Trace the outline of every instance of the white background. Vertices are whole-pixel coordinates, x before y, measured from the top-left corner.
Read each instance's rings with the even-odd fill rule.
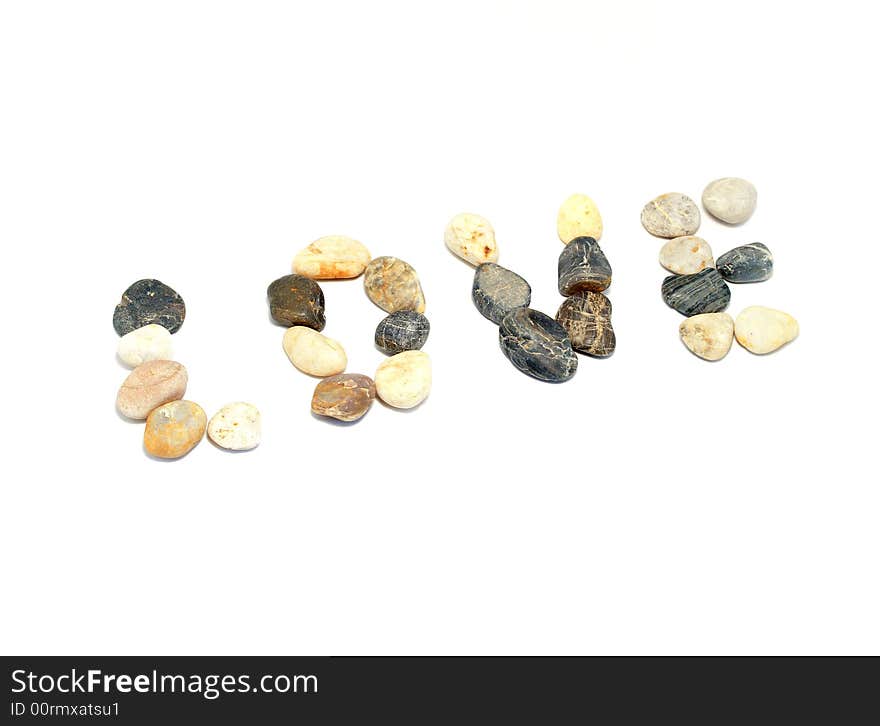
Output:
[[[0,6],[0,234],[3,254],[2,649],[9,653],[193,654],[876,653],[880,650],[876,449],[877,45],[866,3],[476,2],[463,3],[5,2]],[[293,369],[281,349],[282,328],[269,322],[264,289],[308,242],[327,233],[355,236],[376,255],[400,255],[419,270],[428,302],[435,387],[427,403],[407,414],[377,404],[357,426],[334,425],[310,416],[309,403],[315,381]],[[535,306],[553,315],[557,307],[555,216],[561,200],[577,190],[594,196],[603,214],[618,350],[609,360],[582,359],[575,379],[555,387],[520,375],[498,351],[497,329],[473,309],[470,267],[447,252],[441,236],[449,216],[464,210],[485,214],[496,228],[503,263],[527,277]],[[775,252],[776,272],[769,283],[734,287],[730,313],[756,303],[787,310],[801,321],[801,338],[775,354],[757,358],[736,345],[721,363],[704,363],[685,350],[676,334],[681,317],[660,301],[660,245],[639,226],[640,207],[661,192],[681,191],[697,199],[707,181],[741,175],[758,186],[758,212],[740,229],[705,220],[700,230],[717,255],[742,242],[763,241]],[[205,441],[182,461],[157,463],[142,452],[142,426],[118,418],[113,399],[127,371],[115,360],[114,306],[128,284],[156,276],[182,293],[189,311],[175,349],[191,375],[187,396],[212,414],[225,402],[247,399],[264,413],[264,442],[250,454],[229,454]],[[372,374],[382,357],[371,341],[382,312],[366,299],[359,281],[326,283],[328,334],[344,343],[352,371]]]

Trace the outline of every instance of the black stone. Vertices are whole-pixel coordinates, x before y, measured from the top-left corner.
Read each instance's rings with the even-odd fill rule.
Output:
[[[517,308],[506,315],[499,326],[499,338],[501,349],[515,367],[524,373],[540,380],[550,382],[562,382],[571,378],[576,372],[578,360],[567,334],[563,327],[552,318],[543,313],[530,308]]]
[[[569,336],[573,348],[578,352],[597,357],[608,357],[614,352],[616,345],[616,338],[611,321],[611,301],[601,293],[585,291],[565,299],[557,312],[556,319],[566,331]]]
[[[517,274],[495,263],[480,264],[475,271],[472,290],[472,299],[477,309],[482,315],[496,324],[500,324],[506,314],[519,307],[528,307],[531,299],[531,288],[527,281]]]
[[[160,324],[171,333],[177,332],[184,322],[186,311],[184,301],[175,290],[155,279],[143,279],[134,283],[123,293],[120,303],[116,306],[113,317],[113,327],[120,336],[149,324]]]
[[[565,297],[581,291],[589,291],[600,292],[611,285],[612,269],[606,257],[595,239],[591,237],[579,237],[574,239],[566,245],[559,256],[558,265],[558,290]]]
[[[747,283],[764,281],[770,278],[773,271],[773,256],[769,249],[762,243],[752,243],[732,249],[720,256],[716,262],[716,269],[726,281],[734,283]]]
[[[274,321],[287,327],[298,326],[307,326],[319,331],[325,327],[325,307],[323,291],[315,281],[301,275],[291,274],[280,278],[271,283],[267,291],[271,315]]]
[[[404,351],[421,349],[427,340],[430,330],[429,320],[423,315],[414,311],[397,311],[384,318],[379,324],[375,332],[375,345],[387,354],[394,355]]]
[[[717,270],[712,267],[695,274],[687,275],[672,275],[665,278],[662,284],[661,291],[664,300],[668,305],[684,315],[689,317],[697,314],[719,312],[725,310],[729,303],[731,295],[730,290]]]

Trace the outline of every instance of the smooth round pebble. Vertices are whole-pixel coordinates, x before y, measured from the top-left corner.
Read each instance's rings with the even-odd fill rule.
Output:
[[[294,366],[303,372],[315,376],[323,377],[341,373],[347,365],[347,357],[342,345],[338,342],[308,327],[302,326],[296,326],[287,330],[283,337],[283,349]]]
[[[529,306],[531,299],[531,287],[526,280],[514,272],[495,263],[480,264],[475,272],[472,288],[472,299],[479,312],[485,317],[498,325],[506,314],[516,308]]]
[[[696,236],[685,236],[671,239],[661,247],[659,258],[660,264],[669,271],[679,275],[695,274],[713,266],[714,262],[712,250],[705,240]]]
[[[503,320],[499,328],[499,343],[504,354],[518,370],[537,379],[548,382],[562,382],[571,378],[577,370],[578,360],[565,329],[552,318],[541,312],[530,308],[519,308],[510,312]]]
[[[451,219],[446,228],[444,237],[446,245],[453,253],[473,265],[477,265],[487,262],[496,262],[499,256],[494,230],[488,220],[479,215],[470,213],[461,213]]]
[[[738,342],[749,351],[756,354],[764,354],[772,352],[795,339],[799,333],[799,325],[795,318],[785,312],[761,306],[752,306],[743,310],[737,317],[735,323],[735,335]]]
[[[149,324],[160,324],[171,333],[177,332],[184,322],[186,311],[184,301],[176,291],[156,279],[143,279],[134,283],[123,293],[120,303],[116,306],[113,317],[113,327],[120,336]]]
[[[728,313],[706,313],[692,316],[681,323],[679,329],[681,340],[688,349],[700,358],[711,361],[717,361],[726,356],[731,347],[734,333],[734,320]]]
[[[604,294],[596,292],[585,291],[565,299],[557,312],[556,320],[565,330],[575,351],[595,357],[606,357],[611,355],[616,347],[616,338],[611,321],[611,302]]]
[[[612,270],[606,257],[595,239],[588,237],[580,237],[567,244],[563,249],[558,258],[558,289],[561,295],[568,296],[581,291],[589,291],[600,292],[611,286]]]
[[[183,400],[177,400],[162,405],[152,411],[147,418],[144,433],[144,448],[150,455],[165,459],[175,459],[183,456],[193,449],[203,438],[207,424],[207,417],[204,411],[198,404]]]
[[[734,283],[748,283],[765,281],[771,277],[773,272],[773,256],[767,246],[761,243],[752,243],[732,249],[720,256],[715,267],[726,281]]]
[[[725,177],[710,182],[706,187],[702,196],[702,202],[705,209],[713,216],[729,224],[740,224],[748,220],[755,211],[757,199],[757,191],[751,183],[744,179],[733,177]]]
[[[296,255],[291,266],[293,272],[315,280],[355,278],[362,274],[371,259],[370,253],[361,242],[345,236],[326,236],[315,241]]]
[[[319,331],[323,329],[326,323],[324,294],[319,285],[314,281],[302,275],[292,274],[281,277],[270,284],[267,291],[271,316],[276,323],[286,326],[306,326]]]
[[[713,267],[692,275],[672,275],[665,278],[661,286],[661,294],[666,304],[682,314],[688,316],[704,313],[720,312],[726,309],[730,301],[731,294],[729,288],[720,275]]]
[[[407,409],[414,407],[426,399],[430,392],[432,380],[431,360],[425,352],[412,350],[399,353],[389,358],[379,365],[375,377],[376,392],[379,398],[387,404],[396,408]]]
[[[682,193],[668,193],[659,196],[644,206],[641,215],[641,223],[648,232],[656,236],[664,238],[673,238],[694,235],[699,227],[701,218],[699,209],[692,199]]]
[[[372,379],[367,376],[359,374],[346,373],[329,377],[318,383],[314,392],[311,403],[311,409],[314,414],[347,422],[356,421],[365,415],[370,408],[376,396],[376,386]]]
[[[597,240],[601,238],[603,230],[603,222],[596,203],[587,195],[578,193],[570,196],[564,201],[559,210],[557,220],[557,230],[559,238],[563,243],[567,243],[579,237],[590,237]]]
[[[374,338],[376,346],[386,354],[393,355],[408,350],[417,350],[422,348],[427,340],[430,330],[430,324],[428,320],[423,314],[412,311],[397,311],[389,315],[380,322],[376,329]]]
[[[178,362],[167,360],[156,360],[146,362],[135,368],[124,381],[117,394],[116,407],[121,414],[131,419],[144,420],[150,412],[162,404],[182,398],[185,394],[188,380],[187,372],[184,366]]]
[[[373,259],[367,266],[364,276],[364,285],[365,291],[370,300],[382,309],[389,313],[405,310],[413,310],[420,313],[425,313],[425,300],[418,276],[413,267],[401,259],[391,256],[383,256]]]
[[[235,451],[241,451],[253,449],[260,443],[261,433],[261,416],[259,410],[251,404],[244,402],[235,402],[223,406],[209,421],[207,427],[207,435],[215,444],[222,448]]]
[[[133,368],[151,360],[170,360],[173,356],[173,349],[172,334],[164,327],[158,324],[149,324],[123,335],[119,340],[117,354],[120,360],[128,366]]]

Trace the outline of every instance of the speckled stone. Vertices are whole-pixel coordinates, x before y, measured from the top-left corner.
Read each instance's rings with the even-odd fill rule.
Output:
[[[526,374],[543,381],[552,382],[562,382],[570,379],[577,370],[578,360],[565,329],[552,318],[541,312],[530,308],[517,308],[506,315],[499,327],[499,340],[502,351],[516,368]]]
[[[427,340],[430,330],[430,324],[427,318],[423,315],[414,311],[398,311],[390,314],[380,322],[375,331],[375,343],[378,348],[388,355],[393,355],[408,350],[416,350],[421,349]]]
[[[267,291],[271,315],[274,321],[287,327],[304,326],[320,331],[325,327],[325,305],[323,291],[315,281],[298,274],[292,274],[279,278],[270,284]]]
[[[570,297],[563,301],[556,315],[557,322],[564,328],[570,339],[572,347],[578,352],[597,357],[608,357],[614,352],[616,345],[616,338],[611,321],[612,306],[608,298],[601,293],[586,291]]]
[[[155,279],[143,279],[134,283],[123,293],[120,303],[116,306],[113,317],[113,327],[120,336],[147,325],[155,323],[163,326],[171,333],[177,332],[184,322],[186,311],[184,302],[180,295],[170,287]]]
[[[488,220],[479,215],[471,213],[461,213],[451,219],[446,228],[444,238],[446,245],[452,252],[472,265],[477,265],[487,262],[496,262],[499,256],[494,230]]]
[[[725,357],[731,348],[734,334],[734,320],[728,313],[706,313],[692,316],[681,322],[679,329],[680,337],[685,346],[698,357],[710,361],[716,361]]]
[[[175,459],[183,456],[193,449],[202,439],[206,431],[207,417],[203,409],[198,405],[190,401],[178,400],[163,405],[153,410],[147,418],[144,435],[144,449],[153,456],[165,459]]]
[[[641,215],[641,223],[648,232],[656,236],[664,238],[673,238],[687,236],[695,234],[699,227],[701,218],[699,209],[692,199],[683,194],[677,193],[668,193],[659,196],[644,206]]]
[[[356,421],[365,415],[370,408],[376,396],[376,389],[373,380],[367,376],[359,374],[346,373],[329,377],[317,384],[311,402],[311,411],[317,415],[328,417],[347,422]]]
[[[185,367],[178,362],[166,360],[152,360],[144,363],[135,368],[127,377],[118,391],[116,402],[117,410],[124,416],[138,420],[144,420],[151,411],[162,404],[182,398],[186,391],[188,376]]]
[[[421,313],[425,313],[425,298],[416,272],[409,264],[398,258],[390,256],[382,256],[371,260],[364,273],[364,285],[366,293],[370,300],[388,313],[404,310],[411,310]]]
[[[711,215],[724,222],[731,224],[740,224],[748,220],[755,211],[757,199],[757,191],[751,183],[744,179],[733,177],[728,177],[715,180],[709,183],[704,190],[702,197],[703,206]]]
[[[608,288],[611,283],[612,272],[610,264],[595,239],[588,237],[580,237],[569,242],[563,249],[558,260],[558,288],[561,295],[567,296],[583,291],[589,291],[600,292]]]
[[[738,315],[735,321],[735,335],[738,342],[749,351],[756,354],[766,354],[774,351],[795,339],[799,334],[799,326],[797,320],[787,313],[774,309],[761,306],[753,306],[745,309]]]
[[[235,402],[223,406],[210,420],[207,427],[207,435],[218,447],[233,451],[246,451],[254,448],[259,444],[261,436],[261,416],[259,410],[251,404],[244,402]]]
[[[477,309],[482,315],[496,324],[500,324],[505,315],[512,310],[519,307],[528,307],[531,299],[531,288],[527,281],[517,274],[495,263],[485,263],[478,266],[475,272],[472,289],[472,299]]]
[[[676,274],[696,274],[704,269],[712,267],[714,262],[712,250],[706,241],[696,236],[687,236],[672,239],[665,243],[660,250],[659,259],[661,265],[668,270]]]
[[[662,283],[661,292],[664,300],[668,305],[684,315],[689,316],[703,313],[720,312],[727,308],[730,301],[730,290],[719,273],[713,267],[699,273],[691,275],[674,275],[666,277]]]
[[[717,261],[716,268],[721,275],[726,281],[734,283],[748,283],[765,281],[771,277],[773,272],[773,256],[769,249],[762,243],[752,243],[732,249],[720,256]]]
[[[557,218],[557,232],[561,241],[566,244],[572,240],[582,236],[591,237],[597,240],[601,238],[603,230],[603,222],[596,203],[587,195],[578,193],[572,195],[565,200],[561,206]]]

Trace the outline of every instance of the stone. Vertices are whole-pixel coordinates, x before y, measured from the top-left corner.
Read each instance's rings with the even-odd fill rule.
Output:
[[[292,269],[293,273],[317,280],[354,278],[362,274],[371,259],[371,254],[361,242],[345,236],[327,236],[319,239],[298,253],[293,260]]]
[[[673,238],[694,235],[699,228],[701,219],[699,209],[692,199],[683,194],[677,193],[668,193],[659,196],[644,206],[641,215],[641,223],[648,232],[656,236],[664,238]]]
[[[571,378],[577,370],[578,360],[565,329],[552,318],[541,312],[530,308],[517,308],[506,315],[499,328],[499,340],[502,351],[515,367],[523,373],[546,382],[562,382]]]
[[[376,387],[372,379],[365,375],[348,373],[328,377],[317,384],[311,402],[311,409],[314,414],[347,422],[356,421],[365,415],[370,408],[376,396]]]
[[[338,342],[308,327],[302,326],[294,326],[285,332],[282,343],[285,352],[293,365],[301,371],[313,376],[324,377],[341,373],[347,365],[347,357],[342,345]]]
[[[445,244],[455,254],[474,266],[487,262],[496,262],[499,256],[494,231],[489,221],[480,215],[469,213],[463,213],[457,215],[450,220],[445,231]]]
[[[734,334],[734,320],[728,313],[706,313],[692,316],[686,319],[680,324],[679,329],[681,340],[690,351],[702,359],[710,361],[717,361],[726,356],[731,347]]]
[[[374,338],[376,346],[386,354],[393,355],[408,350],[416,350],[421,349],[427,340],[430,330],[430,324],[427,318],[423,315],[414,311],[398,311],[390,314],[380,322],[376,329]]]
[[[188,453],[203,439],[207,424],[207,417],[203,409],[194,402],[182,400],[176,400],[160,406],[152,411],[147,418],[144,434],[144,448],[150,455],[164,459],[173,459],[181,457]]]
[[[364,285],[366,293],[370,300],[386,312],[391,313],[403,310],[412,310],[419,313],[425,313],[425,298],[416,272],[409,264],[398,258],[390,256],[383,256],[373,259],[367,266],[364,277]]]
[[[602,219],[597,206],[591,198],[584,194],[573,194],[564,201],[559,210],[557,218],[557,230],[559,238],[565,244],[579,237],[590,237],[597,240],[601,238],[603,230]]]
[[[735,323],[735,335],[738,342],[749,351],[756,354],[764,354],[772,352],[795,339],[799,333],[799,325],[795,318],[785,312],[761,306],[753,306],[745,309],[737,316]]]
[[[134,369],[124,381],[117,394],[116,407],[122,415],[132,419],[144,420],[152,410],[165,403],[180,399],[185,395],[188,379],[187,372],[184,366],[177,362],[166,360],[152,360],[144,363]]]
[[[430,392],[432,380],[431,360],[425,352],[412,350],[399,353],[389,358],[379,365],[375,377],[376,392],[379,398],[387,404],[396,408],[407,409],[415,407],[426,399]]]
[[[287,327],[296,326],[305,326],[320,331],[326,326],[324,293],[317,283],[302,275],[292,274],[279,278],[270,284],[267,291],[271,315],[274,321]]]
[[[616,338],[611,321],[611,303],[607,297],[601,293],[586,291],[564,299],[556,315],[556,320],[565,330],[575,351],[595,357],[608,357],[614,352],[616,345]]]
[[[588,237],[580,237],[569,242],[563,249],[558,260],[558,288],[561,295],[567,296],[583,291],[601,292],[611,285],[612,270],[608,261],[595,239]]]
[[[659,259],[661,266],[674,273],[682,275],[695,274],[707,268],[711,268],[714,263],[712,250],[706,241],[696,236],[686,236],[672,239],[665,243],[660,250]]]
[[[216,445],[224,449],[235,451],[243,451],[253,449],[260,443],[261,435],[261,415],[258,409],[250,403],[242,402],[234,402],[223,406],[209,421],[207,427],[207,435]]]
[[[489,261],[478,266],[475,272],[472,289],[472,299],[477,309],[482,315],[496,324],[500,324],[505,315],[512,310],[519,307],[528,307],[531,300],[531,287],[525,279],[510,270]]]
[[[724,222],[731,224],[740,224],[748,220],[755,211],[757,199],[757,191],[751,183],[744,179],[733,177],[726,177],[710,182],[706,187],[702,196],[702,202],[704,207],[711,215]]]
[[[178,331],[184,322],[186,311],[184,302],[179,294],[167,285],[155,279],[143,279],[134,283],[123,293],[120,303],[116,306],[113,317],[113,327],[120,336],[147,325],[156,323],[163,326],[172,334]]]
[[[673,308],[683,315],[690,316],[703,313],[719,312],[726,309],[730,300],[730,290],[716,269],[710,268],[692,275],[674,275],[666,277],[662,284],[661,293],[666,304]]]
[[[765,281],[771,277],[773,272],[773,256],[769,249],[762,243],[753,243],[737,247],[725,253],[718,258],[716,268],[721,275],[727,282],[736,283],[748,283]]]
[[[151,360],[170,360],[173,356],[173,349],[172,334],[164,327],[158,324],[149,324],[123,335],[119,340],[117,354],[120,360],[128,366],[133,368]]]

